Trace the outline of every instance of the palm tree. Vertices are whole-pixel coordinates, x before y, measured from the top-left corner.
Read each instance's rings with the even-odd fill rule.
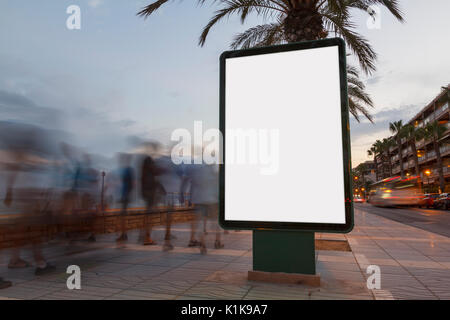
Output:
[[[395,141],[391,138],[384,138],[382,141],[382,149],[386,156],[386,160],[388,163],[389,172],[389,176],[393,176],[392,169],[391,153],[390,149],[395,145]]]
[[[378,181],[378,167],[376,155],[376,150],[374,146],[372,144],[372,147],[368,150],[367,151],[368,156],[373,156],[374,158],[375,169],[376,181]]]
[[[443,168],[441,155],[440,150],[440,140],[443,136],[447,129],[446,126],[440,124],[436,121],[427,124],[423,132],[426,139],[432,139],[434,149],[436,154],[438,174],[439,174],[439,181],[441,192],[445,192],[445,181],[443,172]]]
[[[376,175],[376,179],[378,182],[380,175],[380,174],[378,170],[378,160],[377,155],[381,154],[383,152],[382,149],[382,143],[380,140],[376,140],[376,141],[368,151],[367,151],[369,156],[373,156],[374,157],[375,171]],[[384,178],[382,174],[380,178]]]
[[[363,72],[369,75],[375,71],[375,63],[377,56],[367,40],[354,30],[355,24],[351,20],[351,13],[353,9],[366,11],[372,5],[378,5],[386,7],[399,21],[403,21],[403,15],[399,8],[398,0],[210,0],[219,3],[223,6],[218,10],[204,28],[199,39],[199,45],[203,46],[212,27],[222,20],[234,15],[239,15],[243,24],[251,13],[271,20],[271,22],[253,27],[237,35],[232,43],[231,48],[246,48],[321,39],[325,38],[330,34],[342,37],[346,42],[351,52],[356,55]],[[361,113],[372,122],[372,117],[366,107],[373,107],[373,102],[370,97],[365,91],[365,86],[359,78],[359,73],[355,67],[348,67],[348,76],[349,110],[358,122]],[[142,9],[137,15],[146,18],[171,0],[157,0]],[[205,4],[209,0],[196,0],[199,5]]]
[[[394,138],[398,147],[399,160],[400,164],[400,174],[403,179],[404,175],[403,163],[402,148],[402,139],[404,136],[404,132],[402,120],[400,120],[389,124],[389,128],[392,133],[394,134]]]
[[[417,128],[413,126],[415,125],[409,124],[405,126],[404,133],[405,138],[406,138],[410,145],[412,150],[415,167],[415,172],[416,176],[420,176],[420,172],[418,158],[416,145],[417,141],[422,139],[424,136],[424,130],[421,128]]]
[[[359,164],[355,171],[356,171],[356,176],[359,176],[361,179],[360,189],[363,188],[364,188],[363,192],[365,200],[367,197],[367,184],[366,175],[367,167],[365,163],[360,163],[362,164]]]

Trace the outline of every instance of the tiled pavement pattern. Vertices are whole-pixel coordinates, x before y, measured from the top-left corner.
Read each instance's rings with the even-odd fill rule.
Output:
[[[6,268],[8,252],[3,252],[0,261],[0,275],[14,282],[13,287],[0,291],[0,299],[450,299],[450,239],[355,209],[356,227],[350,235],[330,235],[334,238],[347,238],[354,252],[317,251],[317,270],[321,275],[322,284],[320,288],[297,285],[285,285],[251,282],[247,281],[247,271],[252,268],[251,233],[247,231],[231,232],[224,236],[225,248],[218,250],[210,249],[205,256],[200,255],[198,249],[186,247],[190,232],[188,224],[174,226],[175,248],[172,252],[163,252],[161,246],[145,247],[137,243],[137,233],[131,234],[129,242],[122,246],[115,245],[113,236],[101,236],[95,244],[79,242],[72,246],[51,244],[45,249],[45,253],[57,266],[57,271],[51,275],[35,277],[32,268],[11,271]],[[67,290],[65,268],[74,264],[80,266],[82,271],[82,290]],[[381,267],[381,290],[368,290],[366,284],[366,269],[371,263]],[[154,230],[154,238],[158,240],[163,238],[163,228]],[[210,232],[208,236],[208,247],[212,249],[214,237]],[[31,261],[28,250],[23,250],[23,256]]]

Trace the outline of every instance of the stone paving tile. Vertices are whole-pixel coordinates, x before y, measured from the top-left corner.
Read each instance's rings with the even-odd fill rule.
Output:
[[[36,288],[24,286],[23,284],[19,284],[1,291],[1,296],[12,298],[29,300],[38,298],[47,294],[50,294],[59,290],[61,290],[57,288],[47,287]]]
[[[360,272],[360,269],[357,263],[352,263],[332,262],[328,262],[318,261],[316,264],[316,269],[319,270],[326,270],[347,271],[351,271]]]
[[[162,267],[169,268],[179,267],[191,261],[190,259],[170,258],[159,257],[157,258],[151,259],[150,261],[142,263],[145,265],[152,266],[158,266]]]
[[[319,290],[321,291],[313,291],[310,296],[311,301],[312,300],[373,300],[373,295],[369,294],[370,293],[364,294],[350,294],[338,293],[330,292],[323,290]]]
[[[311,292],[308,288],[303,286],[299,286],[294,288],[285,286],[275,286],[259,285],[251,288],[247,294],[243,299],[250,300],[306,300],[310,299]]]
[[[115,275],[126,276],[136,276],[142,279],[149,279],[157,276],[167,272],[168,271],[166,267],[158,266],[139,265],[135,265],[120,271],[116,272],[115,271]]]
[[[165,294],[163,293],[150,292],[135,290],[124,290],[119,293],[106,298],[106,300],[174,300],[176,297],[176,295]]]
[[[204,281],[197,284],[191,288],[184,292],[184,295],[189,296],[203,297],[208,298],[224,300],[238,299],[242,299],[248,292],[251,287],[248,285],[240,286],[236,285],[224,284],[219,284],[215,282],[208,282]]]
[[[115,235],[101,236],[95,244],[79,241],[72,246],[52,244],[45,248],[44,252],[57,267],[56,273],[35,278],[33,267],[22,270],[8,270],[6,266],[8,258],[7,252],[0,262],[0,275],[14,281],[14,287],[0,291],[0,298],[57,299],[259,299],[450,299],[450,239],[380,217],[355,210],[356,228],[348,235],[336,235],[337,238],[347,239],[354,252],[316,251],[317,272],[321,274],[322,283],[320,288],[270,284],[248,281],[247,272],[252,269],[251,232],[231,232],[223,237],[226,247],[220,250],[212,249],[215,234],[209,233],[207,237],[208,255],[201,255],[198,248],[186,248],[190,233],[189,225],[180,225],[173,229],[177,239],[172,240],[176,249],[163,253],[161,245],[145,247],[137,243],[138,232],[129,233],[129,243],[117,246],[115,242]],[[72,264],[80,265],[82,272],[82,291],[71,291],[66,288],[66,267]],[[382,290],[367,290],[366,285],[366,267],[372,264],[380,266]],[[160,228],[154,232],[155,239],[161,243],[165,228]],[[22,251],[22,256],[32,262],[30,251],[28,247]],[[329,238],[334,236],[327,234],[317,234],[317,238]]]
[[[101,287],[87,286],[82,286],[81,290],[69,290],[66,288],[62,290],[56,291],[41,296],[37,299],[54,300],[60,299],[69,300],[101,300],[110,296],[114,294],[122,291],[122,289],[114,288]]]
[[[253,269],[252,264],[233,263],[231,263],[226,265],[220,270],[228,271],[243,272],[247,272]]]
[[[433,294],[428,290],[421,290],[417,288],[413,287],[409,287],[403,286],[405,287],[399,287],[393,288],[389,290],[392,295],[394,299],[411,300],[436,300],[437,296]]]
[[[217,299],[202,297],[188,296],[182,295],[184,296],[178,296],[177,295],[176,300],[215,300]]]
[[[152,280],[144,281],[132,287],[132,290],[145,291],[149,292],[162,293],[173,295],[181,295],[185,293],[189,289],[199,282],[198,281],[186,280],[162,281],[158,279],[154,279]]]
[[[217,270],[221,269],[227,265],[227,263],[221,262],[214,262],[208,261],[198,260],[196,261],[192,261],[187,263],[183,265],[183,268],[187,269],[191,269],[210,270]]]
[[[197,280],[199,281],[204,279],[210,275],[215,271],[213,270],[193,269],[181,268],[177,268],[172,270],[171,270],[159,276],[158,275],[158,279],[165,280],[183,280],[188,279],[193,280]]]
[[[132,264],[128,265],[121,263],[117,263],[101,262],[103,263],[98,263],[89,268],[86,269],[91,272],[112,273],[120,272],[132,267],[134,266]]]
[[[128,254],[119,256],[118,257],[107,260],[106,261],[110,263],[114,263],[133,264],[143,264],[150,263],[152,260],[157,259],[161,255],[154,252],[149,252],[146,254],[141,256],[137,256],[132,254]],[[154,254],[154,256],[151,255]]]

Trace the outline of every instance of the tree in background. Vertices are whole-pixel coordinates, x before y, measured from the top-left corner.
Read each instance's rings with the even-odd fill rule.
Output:
[[[391,153],[390,149],[396,144],[394,140],[391,138],[385,138],[382,140],[382,144],[381,147],[383,151],[386,158],[386,162],[388,163],[389,175],[391,178],[393,174],[392,169]]]
[[[394,138],[398,147],[398,151],[400,167],[400,174],[403,179],[404,175],[403,161],[402,148],[402,140],[404,136],[405,130],[404,132],[402,120],[398,120],[400,121],[395,121],[389,124],[389,128],[392,133],[394,134]]]
[[[416,128],[413,124],[409,124],[405,126],[404,131],[404,135],[412,149],[413,156],[415,168],[415,174],[416,176],[420,176],[420,172],[416,144],[419,140],[423,139],[423,138],[425,134],[424,129],[420,128]]]
[[[377,55],[367,40],[355,31],[355,23],[351,20],[351,10],[361,10],[366,12],[371,5],[378,5],[386,7],[399,21],[403,21],[403,16],[397,0],[210,0],[197,0],[198,5],[202,5],[208,2],[217,3],[221,6],[203,29],[199,39],[199,45],[203,46],[212,27],[222,20],[234,15],[239,15],[243,24],[250,14],[255,14],[272,22],[252,27],[236,36],[231,46],[233,48],[247,48],[311,40],[323,39],[330,35],[342,37],[346,42],[349,49],[356,57],[363,72],[368,75],[374,73]],[[361,113],[372,122],[372,117],[367,108],[373,107],[373,102],[370,97],[365,91],[365,84],[360,80],[359,71],[350,65],[347,71],[348,77],[349,110],[358,122]],[[171,0],[157,0],[143,8],[137,15],[146,18]]]
[[[441,142],[440,141],[447,129],[444,125],[440,124],[436,121],[427,124],[423,131],[425,138],[432,140],[436,156],[437,162],[437,167],[439,178],[440,192],[445,192],[445,181],[443,171],[443,167],[440,149]]]

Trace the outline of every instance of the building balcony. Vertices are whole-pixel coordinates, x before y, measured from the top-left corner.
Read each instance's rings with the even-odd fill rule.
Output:
[[[440,151],[441,155],[442,156],[448,153],[449,151],[450,153],[450,145],[446,144],[446,145],[440,147]]]
[[[445,104],[441,107],[435,111],[435,118],[437,119],[443,114],[447,112],[448,112],[448,103]]]

